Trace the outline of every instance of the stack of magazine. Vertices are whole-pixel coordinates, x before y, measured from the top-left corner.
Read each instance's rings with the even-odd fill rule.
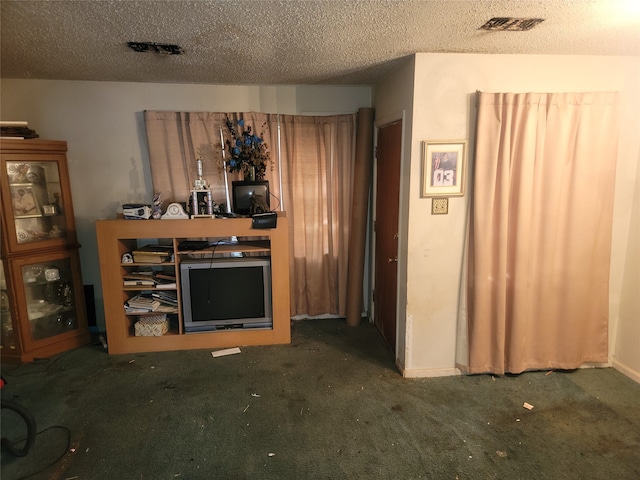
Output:
[[[156,310],[161,306],[161,302],[154,298],[146,295],[138,294],[140,295],[136,295],[125,302],[124,307],[126,314],[135,314],[152,312]]]

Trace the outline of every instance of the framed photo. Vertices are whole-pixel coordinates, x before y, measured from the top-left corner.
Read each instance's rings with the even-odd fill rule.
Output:
[[[455,140],[453,141],[424,141],[422,147],[422,182],[421,197],[439,197],[460,196],[464,195],[464,184],[466,172],[466,154],[467,140]]]
[[[32,188],[29,184],[21,185],[11,185],[12,202],[14,217],[29,217],[41,215],[41,211]]]

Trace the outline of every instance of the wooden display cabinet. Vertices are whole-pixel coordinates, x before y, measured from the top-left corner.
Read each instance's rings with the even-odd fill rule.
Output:
[[[88,330],[75,226],[66,159],[66,142],[39,140],[0,140],[0,176],[2,215],[2,270],[0,280],[2,299],[0,326],[0,340],[2,360],[22,362],[53,355],[89,343],[90,337]]]
[[[249,345],[290,344],[289,238],[287,217],[280,214],[275,229],[252,229],[252,218],[212,218],[149,220],[100,220],[96,224],[108,348],[110,354],[213,348]],[[204,257],[231,254],[255,254],[270,256],[271,284],[272,327],[256,329],[235,329],[184,333],[180,274],[180,263],[193,256]],[[135,336],[134,325],[141,318],[139,314],[127,314],[123,306],[131,297],[141,292],[154,292],[155,286],[125,286],[123,277],[139,268],[172,271],[176,278],[175,292],[178,304],[173,312],[177,322],[170,331],[160,336]],[[135,263],[123,262],[123,256],[149,243],[157,243],[171,246],[172,258],[162,263]],[[210,240],[235,237],[242,240],[236,244],[226,244],[198,251],[180,250],[177,245],[184,240]]]

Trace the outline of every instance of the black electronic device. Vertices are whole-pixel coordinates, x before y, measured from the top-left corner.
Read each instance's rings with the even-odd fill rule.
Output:
[[[232,189],[233,213],[241,215],[252,215],[258,213],[265,213],[270,211],[270,197],[269,182],[265,180],[258,180],[254,181],[232,181]]]
[[[196,240],[185,240],[178,243],[178,250],[182,251],[189,250],[201,250],[209,247],[210,245],[208,241]]]
[[[257,229],[271,229],[277,227],[277,212],[268,212],[266,213],[261,213],[252,215],[252,228]]]

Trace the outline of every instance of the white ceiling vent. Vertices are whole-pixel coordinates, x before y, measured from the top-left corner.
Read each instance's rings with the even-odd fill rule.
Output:
[[[494,31],[524,31],[532,29],[535,26],[544,21],[544,19],[536,18],[523,18],[501,17],[494,17],[485,23],[480,29]]]

